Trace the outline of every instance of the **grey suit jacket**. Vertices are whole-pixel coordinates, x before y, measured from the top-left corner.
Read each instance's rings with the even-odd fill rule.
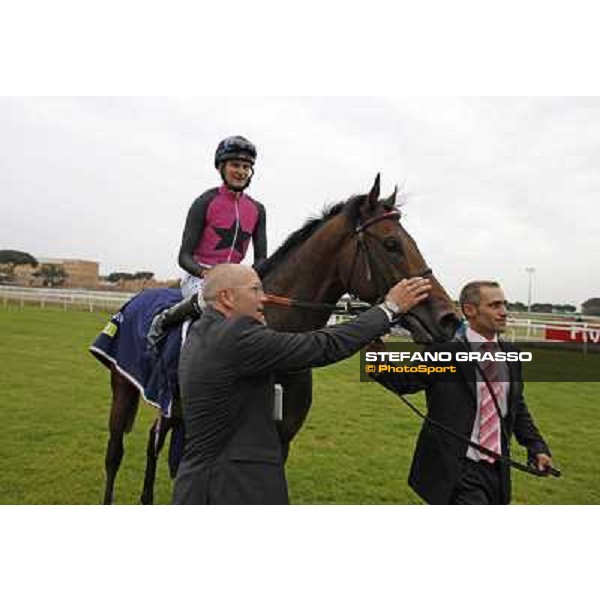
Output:
[[[215,309],[207,309],[199,321],[192,326],[182,352],[179,370],[183,415],[186,434],[184,453],[175,484],[173,502],[179,504],[259,504],[288,503],[281,445],[273,415],[274,372],[299,370],[326,365],[346,358],[389,329],[388,316],[376,306],[350,322],[309,333],[289,333],[275,332],[250,317],[227,319]]]

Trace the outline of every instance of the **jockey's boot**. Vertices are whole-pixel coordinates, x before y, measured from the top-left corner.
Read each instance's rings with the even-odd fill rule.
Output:
[[[162,311],[155,316],[151,324],[146,337],[148,348],[154,350],[167,334],[169,330],[189,319],[198,319],[202,313],[198,300],[198,294],[195,294],[189,298],[185,299],[169,308]]]

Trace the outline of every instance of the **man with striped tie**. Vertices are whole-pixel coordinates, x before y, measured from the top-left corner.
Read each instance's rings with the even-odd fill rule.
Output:
[[[493,454],[509,456],[510,439],[513,434],[521,445],[527,448],[530,461],[539,471],[545,471],[553,465],[548,447],[537,428],[524,400],[520,362],[499,362],[483,360],[461,366],[462,374],[452,380],[431,378],[421,374],[378,374],[375,379],[392,390],[401,393],[412,393],[425,390],[429,421],[424,421],[415,450],[408,484],[426,501],[432,504],[506,504],[510,502],[510,469],[504,461],[494,458]],[[461,292],[459,303],[467,322],[454,341],[466,349],[479,352],[483,359],[487,353],[516,351],[515,347],[497,337],[506,327],[506,300],[500,285],[493,281],[474,281],[466,285]],[[469,437],[472,443],[490,451],[489,455],[466,442]],[[453,437],[431,421],[459,434]]]

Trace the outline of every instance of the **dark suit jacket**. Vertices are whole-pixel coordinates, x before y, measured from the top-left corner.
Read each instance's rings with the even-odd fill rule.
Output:
[[[460,375],[455,381],[437,380],[422,374],[408,373],[378,374],[375,379],[390,389],[403,394],[408,394],[425,390],[428,416],[467,438],[471,437],[477,410],[476,369],[472,363],[458,363]],[[448,504],[461,472],[461,459],[466,456],[468,445],[450,436],[424,420],[415,449],[409,477],[409,485],[429,504]],[[534,423],[523,396],[523,383],[520,363],[508,362],[510,380],[507,413],[503,420],[503,452],[508,455],[510,448],[510,439],[514,433],[519,444],[526,447],[530,456],[540,453],[549,453],[549,449]],[[507,504],[510,500],[510,469],[501,464],[503,501]],[[516,351],[517,347],[502,341],[500,345],[503,351]],[[442,347],[433,346],[430,351],[443,351]]]
[[[191,328],[182,351],[179,370],[183,415],[186,434],[184,453],[174,487],[174,504],[259,504],[288,503],[288,496],[280,441],[273,416],[274,372],[300,370],[329,364],[346,358],[389,329],[389,319],[380,308],[372,308],[354,321],[308,333],[290,333],[274,332],[250,317],[227,319],[216,310],[208,309]]]

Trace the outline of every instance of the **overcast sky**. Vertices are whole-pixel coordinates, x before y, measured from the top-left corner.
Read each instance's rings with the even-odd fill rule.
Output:
[[[324,205],[368,191],[377,172],[382,173],[382,194],[389,194],[397,182],[410,194],[402,220],[443,284],[454,297],[466,281],[478,278],[498,278],[511,300],[527,301],[528,277],[525,267],[535,267],[533,300],[577,304],[600,293],[598,262],[600,247],[600,98],[153,98],[4,98],[0,98],[1,190],[0,249],[18,249],[40,257],[77,258],[99,261],[101,273],[150,270],[159,278],[178,278],[177,254],[187,210],[197,195],[221,182],[212,162],[217,142],[227,135],[242,134],[256,143],[260,157],[249,193],[267,206],[269,247],[271,252],[308,217],[319,213]]]

